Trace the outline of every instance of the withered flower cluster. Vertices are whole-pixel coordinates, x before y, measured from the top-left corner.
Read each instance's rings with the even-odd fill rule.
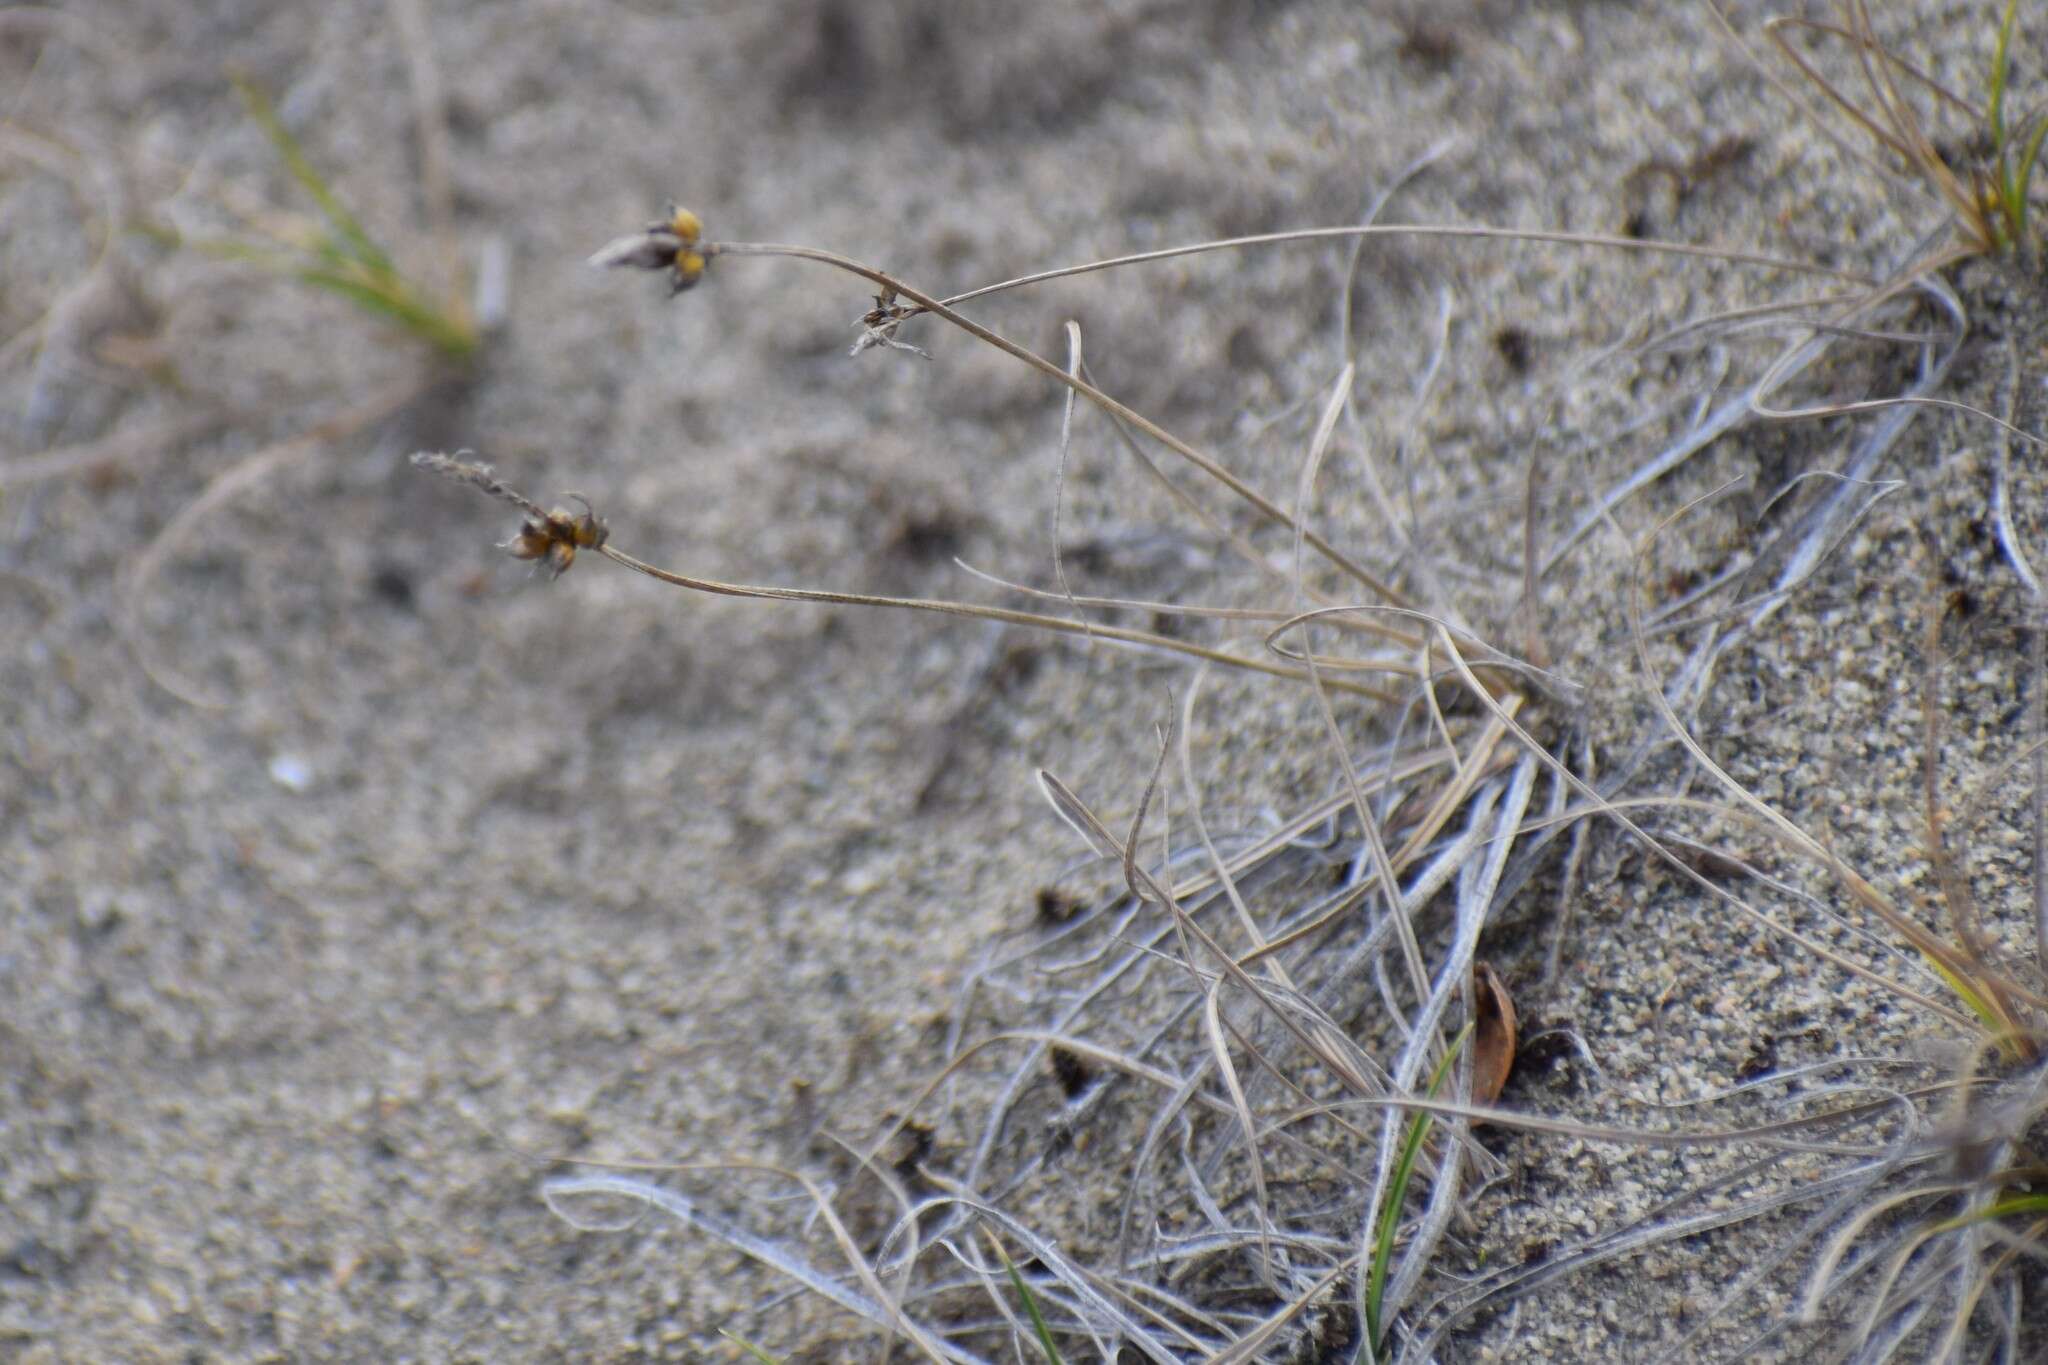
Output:
[[[581,514],[559,507],[547,511],[499,479],[489,465],[465,458],[474,453],[466,450],[451,455],[421,451],[410,458],[414,465],[472,485],[525,511],[526,520],[512,538],[500,545],[517,559],[545,563],[553,579],[570,569],[579,549],[600,549],[609,538],[609,528],[579,493],[564,494],[583,505]]]
[[[588,258],[591,266],[670,271],[671,297],[692,287],[702,279],[711,250],[702,240],[702,223],[692,211],[670,204],[668,218],[648,224],[644,230],[615,239]]]

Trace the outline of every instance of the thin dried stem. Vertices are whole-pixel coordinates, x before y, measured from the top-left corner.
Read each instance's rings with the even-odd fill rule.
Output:
[[[1153,438],[1201,470],[1273,522],[1293,530],[1293,521],[1282,508],[1193,446],[1080,377],[957,312],[944,303],[876,269],[839,254],[802,246],[752,243],[712,243],[700,248],[707,258],[723,255],[779,257],[815,261],[858,276],[878,285],[885,297],[901,297],[1076,392],[1110,415]],[[1395,604],[1408,604],[1405,596],[1319,535],[1305,532],[1305,539],[1323,556],[1382,599]]]

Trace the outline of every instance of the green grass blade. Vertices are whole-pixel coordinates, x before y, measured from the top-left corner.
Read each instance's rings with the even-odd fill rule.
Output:
[[[1987,1206],[1958,1215],[1935,1225],[1932,1232],[1945,1233],[1988,1220],[2028,1213],[2048,1212],[2048,1194],[2035,1193],[2002,1198]]]
[[[297,140],[282,123],[267,96],[251,82],[241,77],[232,77],[233,84],[250,115],[264,131],[295,181],[314,201],[344,243],[349,254],[374,269],[395,273],[395,266],[309,162]]]
[[[1046,1321],[1032,1293],[1020,1273],[999,1244],[996,1251],[1010,1279],[1021,1299],[1049,1365],[1062,1365],[1062,1360]]]
[[[1380,1317],[1386,1279],[1391,1262],[1395,1231],[1417,1157],[1433,1120],[1431,1115],[1424,1113],[1413,1116],[1403,1141],[1387,1196],[1379,1214],[1377,1235],[1369,1277],[1366,1310],[1368,1338],[1375,1359],[1382,1358],[1384,1345]],[[1451,1065],[1474,1030],[1470,1022],[1459,1033],[1435,1069],[1425,1095],[1433,1099],[1448,1075]]]
[[[395,280],[399,278],[396,270],[387,263],[363,260],[346,241],[328,233],[302,247],[304,254],[339,271],[354,272],[365,277]]]
[[[281,278],[297,278],[304,267],[302,257],[288,251],[225,238],[201,238],[181,236],[172,230],[159,234],[151,233],[156,239],[176,248],[193,250],[220,259],[248,265]]]
[[[1941,977],[1982,1023],[1988,1035],[2001,1041],[2001,1050],[2008,1050],[2014,1046],[2012,1039],[2012,1024],[2001,1015],[1989,998],[1972,983],[1931,954],[1922,952],[1922,960]]]
[[[226,238],[185,236],[169,226],[144,222],[131,229],[171,249],[190,249],[216,258],[248,265],[268,274],[332,293],[366,311],[392,322],[457,360],[472,354],[481,343],[475,327],[420,296],[402,276],[377,269],[332,249],[310,251],[268,246]]]
[[[2007,139],[2004,115],[2004,105],[2009,69],[2010,42],[2016,26],[2018,0],[2007,0],[2001,24],[1997,35],[1989,84],[1989,128],[1995,153],[2003,173],[2006,160]]]
[[[450,317],[433,305],[419,300],[402,281],[394,279],[362,279],[351,273],[324,268],[311,267],[295,270],[294,279],[344,298],[366,311],[387,318],[454,358],[470,355],[479,344],[475,330]]]
[[[719,1334],[737,1345],[755,1360],[765,1365],[783,1365],[757,1345],[724,1328],[719,1328]]]
[[[2042,149],[2044,137],[2048,137],[2048,114],[2042,114],[2034,123],[2025,142],[2022,156],[2016,165],[2009,209],[2016,245],[2023,245],[2022,239],[2025,231],[2028,211],[2027,197],[2032,176]]]

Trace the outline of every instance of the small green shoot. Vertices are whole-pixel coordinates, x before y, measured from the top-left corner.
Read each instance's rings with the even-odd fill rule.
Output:
[[[272,274],[333,294],[414,336],[451,360],[466,360],[478,349],[481,337],[475,322],[460,297],[436,298],[405,275],[317,171],[264,94],[248,80],[234,78],[234,85],[251,117],[267,136],[293,179],[315,204],[325,224],[308,224],[302,232],[269,231],[270,242],[254,242],[230,238],[185,238],[174,230],[156,226],[144,228],[148,234],[173,245],[185,245],[222,258],[245,262]]]
[[[2027,244],[2028,193],[2032,175],[2048,131],[2048,112],[2040,113],[2017,139],[2022,151],[2016,160],[2011,154],[2016,138],[2004,115],[2010,65],[2010,46],[2017,22],[2017,0],[2007,0],[1995,45],[1989,84],[1988,125],[1993,146],[1993,164],[1988,183],[1979,190],[1988,197],[1986,208],[1998,212],[2003,226],[2002,246],[2008,248]]]
[[[1381,1310],[1387,1274],[1391,1263],[1396,1230],[1415,1163],[1433,1120],[1429,1113],[1417,1113],[1410,1121],[1385,1200],[1378,1214],[1378,1228],[1369,1277],[1366,1310],[1368,1336],[1375,1359],[1384,1357],[1386,1343],[1382,1333]],[[1451,1044],[1433,1072],[1425,1097],[1434,1098],[1448,1075],[1451,1066],[1474,1030],[1469,1022]]]
[[[763,1365],[783,1365],[780,1361],[752,1342],[724,1328],[719,1328],[720,1335],[737,1345],[752,1358]]]
[[[2000,1007],[1988,981],[1969,975],[1921,946],[1921,958],[1961,999],[1983,1025],[1987,1036],[1996,1042],[2002,1052],[2011,1060],[2022,1061],[2032,1055],[2032,1047],[2025,1033],[2007,1011]]]
[[[2033,1193],[2020,1195],[2009,1195],[1983,1207],[1971,1210],[1938,1223],[1931,1230],[1935,1233],[1946,1233],[1995,1219],[2001,1219],[2027,1213],[2048,1213],[2048,1194]]]
[[[1062,1359],[1043,1314],[1027,1284],[1000,1244],[990,1235],[990,1239],[1009,1278],[1020,1298],[1031,1322],[1040,1347],[1050,1365],[1062,1365]]]

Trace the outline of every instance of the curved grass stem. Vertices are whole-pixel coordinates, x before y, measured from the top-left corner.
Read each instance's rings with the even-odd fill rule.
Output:
[[[1307,669],[1255,656],[1240,655],[1146,631],[1040,613],[940,599],[916,599],[825,590],[737,584],[679,573],[646,563],[608,543],[594,550],[624,567],[670,585],[714,595],[752,599],[914,610],[995,621],[1154,649],[1288,679],[1306,679]],[[1388,689],[1346,679],[1328,679],[1327,685],[1354,694],[1398,704],[1401,698]],[[1346,661],[1351,668],[1412,677],[1412,668],[1396,662]]]

